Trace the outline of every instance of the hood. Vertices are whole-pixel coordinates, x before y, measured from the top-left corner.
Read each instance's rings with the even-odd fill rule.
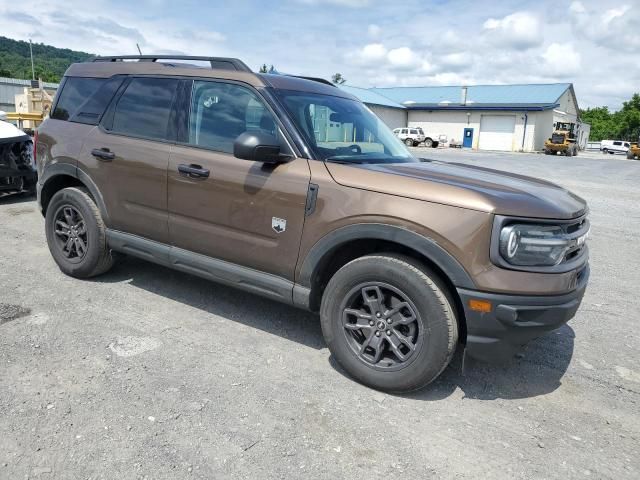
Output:
[[[27,134],[13,125],[7,122],[0,120],[0,143],[12,143],[26,141],[31,139]]]
[[[417,163],[381,164],[342,164],[326,162],[327,168],[336,182],[345,186],[384,193],[497,214],[535,218],[566,219],[575,218],[587,212],[587,204],[582,198],[555,184],[534,178],[486,168],[461,164],[432,161]]]

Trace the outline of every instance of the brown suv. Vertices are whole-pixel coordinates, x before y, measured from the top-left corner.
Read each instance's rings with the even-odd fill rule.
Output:
[[[589,226],[586,202],[550,182],[483,168],[416,158],[367,107],[350,95],[321,79],[254,73],[241,61],[223,57],[134,57],[103,57],[69,67],[57,95],[51,116],[40,127],[36,148],[39,173],[38,200],[45,218],[49,249],[62,272],[82,279],[106,272],[112,265],[112,251],[128,254],[320,313],[323,334],[334,357],[356,379],[376,389],[406,392],[427,385],[445,369],[459,343],[475,358],[489,360],[512,356],[524,343],[567,322],[579,307],[589,275],[586,241]],[[210,61],[206,68],[181,62]]]

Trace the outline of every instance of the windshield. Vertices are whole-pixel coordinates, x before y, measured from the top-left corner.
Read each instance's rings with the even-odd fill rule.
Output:
[[[342,163],[397,163],[418,162],[382,121],[362,103],[352,100],[334,96],[295,91],[277,90],[278,95],[301,133],[310,145],[318,159]]]

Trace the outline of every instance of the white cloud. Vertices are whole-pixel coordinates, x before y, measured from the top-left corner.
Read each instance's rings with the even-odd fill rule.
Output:
[[[416,54],[408,47],[402,47],[393,49],[388,52],[387,57],[388,61],[393,67],[402,68],[411,68],[416,66],[417,58]]]
[[[619,50],[635,54],[640,50],[640,12],[640,8],[634,8],[626,4],[613,6],[608,9],[595,6],[588,8],[581,2],[575,1],[569,7],[571,23],[573,30],[578,37],[593,42],[596,46],[613,50]]]
[[[581,57],[580,53],[576,51],[572,44],[567,44],[551,43],[546,49],[542,55],[544,62],[544,72],[560,77],[571,77],[580,71],[581,65]]]
[[[483,28],[491,40],[497,43],[514,48],[529,48],[537,46],[541,44],[543,40],[540,22],[537,15],[527,12],[517,12],[498,19],[494,18],[490,18],[484,22]]]

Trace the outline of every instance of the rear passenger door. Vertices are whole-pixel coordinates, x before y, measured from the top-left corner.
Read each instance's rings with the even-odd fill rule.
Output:
[[[134,77],[125,80],[102,119],[99,126],[92,131],[84,143],[83,152],[78,166],[89,174],[102,194],[108,215],[108,226],[113,229],[168,244],[167,195],[167,170],[171,145],[175,138],[175,116],[172,112],[179,80],[170,78]]]

